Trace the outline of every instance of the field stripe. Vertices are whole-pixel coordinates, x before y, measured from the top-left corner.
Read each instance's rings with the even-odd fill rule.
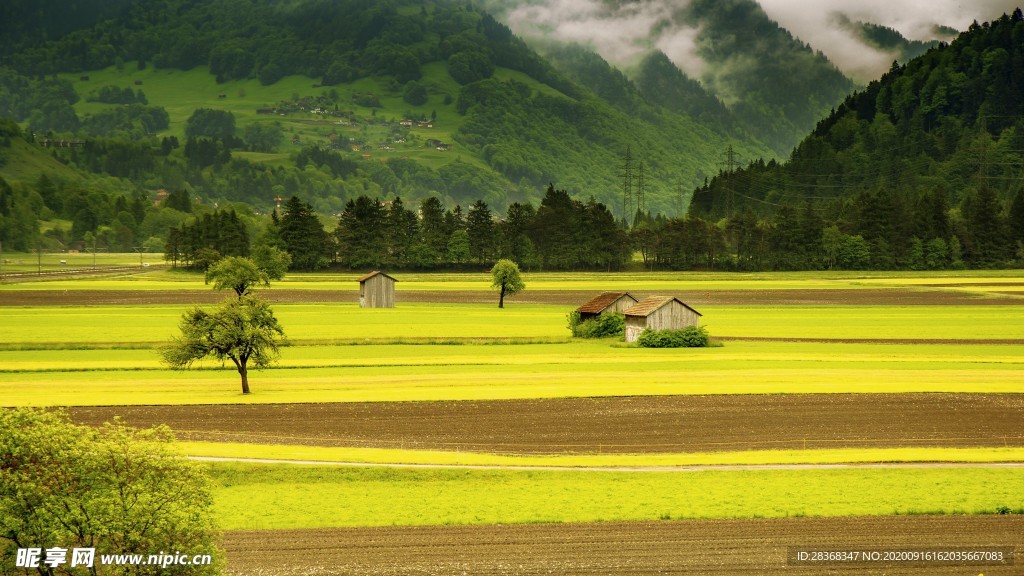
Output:
[[[884,469],[897,469],[1016,468],[1024,468],[1024,462],[902,462],[826,464],[757,464],[662,466],[553,466],[438,464],[417,464],[327,461],[195,456],[187,456],[191,460],[222,463],[227,462],[257,464],[313,466],[364,467],[375,467],[425,469],[549,471],[611,472],[697,472],[720,471],[811,470]]]

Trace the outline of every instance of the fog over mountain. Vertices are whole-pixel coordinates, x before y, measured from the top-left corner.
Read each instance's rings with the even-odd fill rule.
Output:
[[[865,44],[848,26],[844,26],[844,18],[850,21],[870,23],[893,28],[909,40],[951,40],[954,35],[942,30],[943,27],[963,31],[974,21],[990,21],[1015,9],[1020,0],[859,0],[855,2],[847,0],[816,0],[812,2],[788,0],[756,0],[770,17],[802,40],[823,53],[850,77],[862,83],[878,77],[890,67],[894,54]]]
[[[852,23],[868,23],[892,28],[909,40],[927,41],[952,39],[954,30],[965,30],[974,20],[987,21],[1014,10],[1017,0],[899,0],[824,0],[806,1],[784,0],[756,0],[766,14],[800,40],[826,55],[840,70],[859,83],[865,83],[881,75],[901,53],[897,49],[887,50],[868,44]],[[700,54],[701,28],[684,18],[692,0],[506,0],[491,3],[488,7],[501,15],[514,31],[528,38],[548,38],[590,45],[606,59],[620,66],[628,66],[652,49],[662,50],[685,72],[695,78],[702,78],[708,63]],[[743,0],[726,0],[720,4],[731,7],[751,3]]]

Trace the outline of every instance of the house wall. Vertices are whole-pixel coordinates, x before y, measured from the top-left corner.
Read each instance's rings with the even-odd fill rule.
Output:
[[[627,296],[623,296],[615,301],[614,303],[605,310],[605,313],[623,312],[637,303],[637,301]]]
[[[691,326],[695,326],[699,325],[699,316],[695,313],[684,306],[675,301],[671,301],[670,303],[655,311],[647,317],[647,327],[652,330],[681,329]]]
[[[655,311],[646,317],[627,316],[625,326],[625,342],[635,342],[644,329],[661,330],[671,329],[678,330],[691,326],[699,326],[699,315],[675,301],[671,301],[670,303]]]
[[[360,306],[364,308],[393,308],[395,304],[395,291],[394,282],[383,275],[379,274],[361,283],[360,288]]]
[[[625,320],[625,342],[636,342],[640,334],[644,329],[646,325],[646,318],[640,317],[627,316]]]

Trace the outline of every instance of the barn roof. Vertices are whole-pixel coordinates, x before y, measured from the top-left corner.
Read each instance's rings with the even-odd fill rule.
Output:
[[[367,281],[375,276],[380,275],[387,277],[393,281],[397,282],[397,280],[389,275],[380,271],[374,271],[361,277],[357,280],[361,283]]]
[[[580,313],[588,313],[599,314],[618,300],[623,297],[628,297],[635,302],[639,301],[638,299],[627,292],[605,292],[592,299],[575,310]]]
[[[699,316],[703,316],[699,312],[675,297],[657,296],[651,296],[641,301],[635,305],[627,309],[623,314],[627,316],[646,317],[674,300]]]

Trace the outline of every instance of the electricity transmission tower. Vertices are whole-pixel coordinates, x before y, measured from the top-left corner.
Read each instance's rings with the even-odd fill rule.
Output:
[[[722,169],[725,175],[731,174],[738,169],[740,161],[736,153],[731,144],[730,144],[723,155]],[[725,178],[726,196],[726,216],[731,215],[735,208],[735,193],[733,188],[733,184],[729,178]]]
[[[637,216],[635,219],[634,226],[637,222],[635,221],[644,214],[646,213],[646,209],[645,194],[646,190],[645,177],[645,166],[643,160],[639,161],[636,182],[636,190],[637,208],[636,212]]]
[[[622,216],[625,227],[629,227],[629,217],[631,213],[631,209],[633,204],[633,162],[631,146],[627,146],[625,159],[622,177],[623,177],[623,203]]]

